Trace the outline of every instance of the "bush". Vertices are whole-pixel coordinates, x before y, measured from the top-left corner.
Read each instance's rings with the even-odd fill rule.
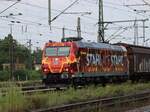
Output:
[[[41,75],[40,71],[28,70],[18,70],[14,72],[15,79],[18,80],[22,81],[27,80],[40,80],[42,75]]]
[[[8,71],[0,71],[0,81],[5,81],[9,80],[10,74]]]
[[[23,81],[28,79],[29,75],[29,71],[27,70],[17,70],[13,73],[15,80],[18,80]]]
[[[29,76],[29,80],[40,80],[42,77],[41,73],[42,75],[41,71],[37,71],[33,70],[28,73],[30,73]]]
[[[23,81],[28,80],[38,80],[42,79],[42,75],[40,74],[43,74],[39,71],[31,70],[17,70],[15,71],[14,71],[13,75],[15,80]],[[10,77],[10,72],[8,71],[0,71],[0,81],[8,81]]]

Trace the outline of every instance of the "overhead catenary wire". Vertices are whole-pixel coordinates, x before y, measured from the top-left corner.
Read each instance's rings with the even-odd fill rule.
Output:
[[[1,15],[3,13],[15,5],[21,1],[19,0],[18,1],[14,3],[5,9],[0,12]]]
[[[32,7],[42,8],[45,9],[49,9],[47,7],[43,7],[39,5],[37,5],[30,3],[20,2],[21,4],[28,5]],[[88,16],[81,16],[88,19],[96,21],[95,20],[97,21],[99,19]],[[106,3],[114,5],[119,5],[119,4],[108,2],[106,2]],[[51,10],[58,12],[62,12],[60,10],[53,9]],[[108,7],[112,8],[116,8],[115,7],[112,7],[108,6]],[[120,8],[118,8],[116,9],[121,10]],[[128,10],[123,10],[123,8],[122,11],[126,11]],[[44,19],[48,17],[43,17]],[[130,12],[135,13],[133,11]],[[139,15],[142,16],[144,15]],[[89,0],[87,0],[89,1],[91,0]],[[85,1],[86,0],[84,0],[84,1]],[[91,2],[92,2],[93,1],[91,1]],[[87,3],[88,3],[88,2],[87,1]],[[95,3],[94,2],[94,4],[95,4]],[[121,4],[120,5],[121,7]],[[122,4],[122,6],[123,6],[123,5]],[[106,5],[106,7],[107,7],[107,6]],[[40,18],[40,20],[41,20],[41,19]]]
[[[90,18],[93,19],[95,18]],[[89,18],[88,16],[87,18]],[[96,18],[95,19],[96,21]]]
[[[91,16],[85,17],[87,16],[82,13],[89,14],[91,14],[91,12],[65,12],[61,14],[81,14],[82,17],[93,20],[98,20],[96,18],[90,17]],[[30,3],[28,3],[21,1],[20,4],[27,5],[28,6],[37,8],[47,10],[48,8],[49,7],[45,7],[35,4],[37,5]],[[56,13],[56,12],[59,13],[61,12],[61,10],[55,9],[50,9],[53,11]],[[47,19],[47,17],[46,17],[39,18],[39,21],[36,22],[38,22],[42,20]],[[86,24],[90,24],[93,25],[96,23],[90,23],[86,22]],[[38,18],[36,17],[34,17],[34,18]],[[33,14],[32,16],[33,18]],[[65,19],[64,21],[66,21]],[[61,20],[62,20],[62,19],[61,18]],[[67,21],[68,21],[68,20],[67,19]]]
[[[144,16],[136,13],[134,13],[136,12],[132,10],[131,12],[131,10],[127,10],[120,8],[116,7],[112,7],[115,6],[118,6],[119,4],[108,2],[103,2],[106,4],[112,4],[113,5],[114,6],[110,6],[108,5],[104,5],[104,7],[112,8],[120,11],[132,13],[142,16]],[[46,10],[49,8],[38,5],[32,4],[33,3],[20,2],[20,4],[28,5],[29,6],[39,8],[46,9]],[[86,17],[92,20],[98,20],[98,19],[93,17],[87,16],[83,16]],[[61,12],[61,10],[56,9],[52,9],[52,11],[59,12]],[[89,0],[88,1],[86,0],[87,1],[84,0],[84,2],[90,3],[93,1],[89,2]],[[120,4],[120,6],[124,6],[123,7],[125,6]],[[94,3],[93,3],[93,4],[97,5]],[[45,16],[45,18],[46,18],[46,17]]]
[[[41,23],[38,24],[38,21],[37,24],[35,23],[31,24],[33,25],[36,26],[34,25],[39,25],[39,26],[44,27],[49,27],[46,25]],[[30,22],[29,22],[25,21],[21,24],[27,24],[25,23],[30,24]],[[97,18],[91,17],[91,20],[95,20],[94,21],[98,19],[95,19]],[[52,11],[62,12],[60,10],[56,10],[55,9]],[[84,18],[88,17],[87,18],[91,16],[85,16],[87,17]],[[31,23],[34,22],[33,20]],[[63,28],[58,27],[61,29]],[[45,9],[47,9],[46,6]],[[43,24],[41,25],[39,24]],[[90,0],[88,0],[88,1],[89,1]],[[32,3],[31,2],[31,4],[32,4]],[[115,4],[114,3],[114,5],[115,5]],[[43,8],[44,10],[44,7]],[[119,10],[119,9],[118,8],[118,10]],[[125,10],[124,9],[124,11],[125,11]],[[131,10],[131,12],[132,12],[132,11]],[[84,17],[84,16],[83,15],[83,17]],[[22,19],[22,21],[23,21],[23,20]],[[55,27],[55,26],[54,25],[54,27]],[[87,33],[88,35],[88,32]]]
[[[26,24],[32,25],[37,27],[37,26],[49,28],[49,26],[45,24],[41,23],[34,22],[34,21],[22,19],[16,17],[12,17],[15,19],[21,21],[21,24]],[[93,32],[83,31],[81,32],[87,34],[92,35],[96,33]],[[65,30],[76,32],[77,32],[77,30],[69,28],[65,28]],[[57,26],[52,26],[52,28],[62,30],[62,28]],[[9,21],[10,20],[0,18],[0,19],[5,21]],[[31,24],[29,24],[29,23],[30,23]]]
[[[104,2],[104,7],[111,8],[119,11],[131,13],[144,17],[145,17],[145,15],[139,14],[135,12],[133,8],[127,7],[127,6],[115,3],[108,2]],[[90,4],[95,4],[96,6],[96,3],[92,3],[92,1],[88,0],[89,1],[85,0],[83,1]],[[118,6],[120,6],[128,8],[128,9],[119,8]],[[117,6],[117,7],[116,8],[116,6]]]
[[[110,41],[114,39],[119,35],[123,33],[127,30],[129,29],[126,27],[124,28],[123,29],[121,32],[118,32],[120,33],[116,32],[117,33],[119,34],[115,35],[112,35],[111,38],[108,38],[107,41]],[[120,31],[120,30],[119,29],[119,31]]]
[[[149,3],[145,0],[142,1],[147,5],[150,6],[150,3]]]
[[[20,4],[28,5],[32,7],[42,8],[45,9],[49,9],[47,7],[43,7],[39,5],[31,4],[33,3],[20,2]],[[111,4],[115,6],[120,5],[121,6],[125,6],[123,5],[109,2],[105,2],[103,3]],[[127,10],[123,10],[123,9],[110,6],[107,5],[106,7],[114,8],[120,10],[130,12]],[[62,12],[60,10],[53,9],[51,10],[58,12]],[[87,0],[86,1],[84,0],[85,2],[89,3],[93,3],[91,2],[93,1],[89,2],[91,0],[88,0],[88,2],[87,1]],[[134,13],[134,11],[130,11],[133,13]],[[94,2],[94,4],[95,4],[95,3]],[[137,14],[137,13],[136,12],[136,14]],[[141,14],[141,16],[142,16],[142,15]]]
[[[55,20],[66,11],[76,3],[80,0],[76,0],[66,8],[56,16],[50,21],[53,22]]]

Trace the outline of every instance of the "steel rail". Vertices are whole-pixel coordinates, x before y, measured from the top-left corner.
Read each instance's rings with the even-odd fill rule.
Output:
[[[145,91],[140,93],[131,94],[123,96],[109,98],[94,100],[89,101],[85,102],[81,102],[72,104],[65,105],[53,107],[45,109],[42,109],[30,111],[31,112],[64,112],[73,110],[78,109],[85,109],[92,106],[92,107],[101,108],[112,106],[118,104],[125,104],[131,102],[146,100],[150,99],[150,90],[147,90],[149,91]]]
[[[8,82],[4,81],[6,82],[0,82],[0,87],[8,86],[12,85],[16,85],[20,86],[29,85],[42,84],[42,81],[40,80],[36,80],[34,81],[20,81]]]
[[[47,87],[43,85],[44,86],[40,85],[42,86],[36,86],[26,87],[18,88],[18,92],[25,95],[31,95],[37,93],[44,93],[53,91],[63,91],[67,89],[67,87],[63,87],[59,88],[59,90],[57,88],[51,87]],[[0,95],[3,96],[7,96],[5,95],[9,94],[9,88],[4,88],[6,89],[0,89]],[[17,87],[13,87],[16,88],[17,91]]]

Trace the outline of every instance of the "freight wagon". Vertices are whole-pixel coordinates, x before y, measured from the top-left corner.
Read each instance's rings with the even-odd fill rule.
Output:
[[[131,80],[133,81],[137,81],[141,79],[148,80],[150,80],[150,48],[148,47],[138,46],[122,43],[121,43],[117,45],[121,45],[125,47],[126,47],[127,51],[128,58],[129,62],[129,75]]]

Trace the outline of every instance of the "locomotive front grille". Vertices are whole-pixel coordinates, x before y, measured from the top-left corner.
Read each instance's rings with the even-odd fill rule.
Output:
[[[54,66],[52,67],[51,68],[52,72],[55,73],[60,73],[61,71],[61,66]]]

